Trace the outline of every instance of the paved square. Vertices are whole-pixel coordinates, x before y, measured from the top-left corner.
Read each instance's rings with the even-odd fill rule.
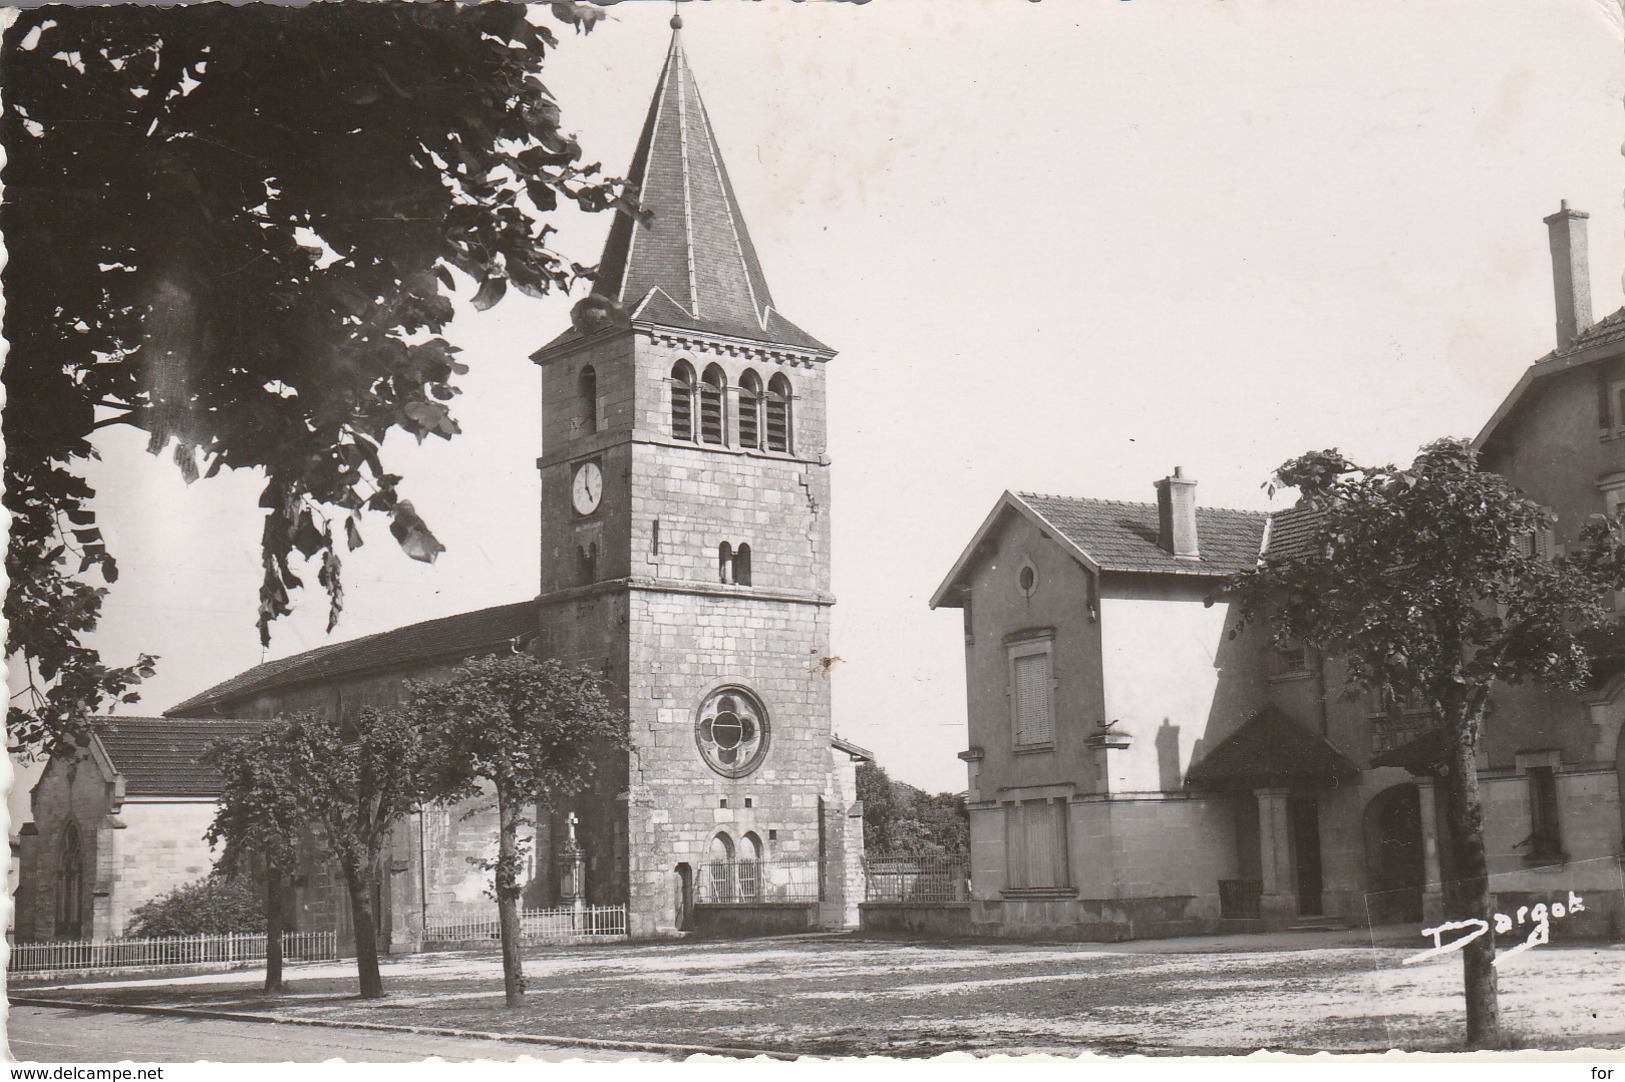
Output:
[[[353,966],[332,963],[292,970],[293,993],[272,1000],[257,992],[257,973],[199,975],[176,980],[126,980],[45,992],[52,998],[204,1006],[323,1018],[573,1037],[758,1048],[826,1055],[928,1055],[945,1051],[1182,1054],[1247,1052],[1261,1047],[1298,1051],[1453,1050],[1462,1030],[1460,961],[1454,955],[1417,965],[1400,964],[1425,943],[1373,945],[1358,933],[1302,933],[1257,937],[1222,937],[1109,944],[940,943],[826,935],[744,941],[647,943],[531,950],[525,961],[529,992],[520,1011],[503,1010],[499,960],[491,953],[445,953],[394,960],[385,966],[386,1000],[355,1000]],[[1625,1046],[1625,945],[1557,946],[1509,957],[1499,973],[1504,1029],[1519,1046],[1549,1049]]]

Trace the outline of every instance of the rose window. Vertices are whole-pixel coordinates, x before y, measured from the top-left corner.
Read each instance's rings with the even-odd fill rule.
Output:
[[[765,711],[752,695],[740,688],[729,687],[714,692],[702,703],[696,728],[696,739],[703,758],[712,769],[728,777],[742,777],[755,769],[767,751],[768,729]]]

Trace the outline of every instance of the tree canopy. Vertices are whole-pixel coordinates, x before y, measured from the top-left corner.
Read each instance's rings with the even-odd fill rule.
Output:
[[[343,605],[341,553],[361,545],[366,512],[378,512],[409,556],[431,561],[442,548],[379,455],[389,431],[449,438],[459,430],[450,407],[463,366],[444,337],[457,271],[475,281],[474,306],[494,305],[510,287],[535,297],[568,285],[587,270],[553,249],[545,216],[566,201],[588,210],[632,204],[618,184],[603,182],[569,133],[539,72],[555,38],[518,4],[373,4],[45,7],[20,12],[2,40],[0,136],[8,155],[0,228],[6,237],[5,506],[14,518],[7,554],[7,655],[24,661],[32,684],[7,718],[13,743],[29,750],[72,736],[107,699],[131,700],[153,657],[110,668],[84,643],[118,567],[97,525],[93,492],[80,475],[98,429],[121,424],[146,432],[151,453],[168,453],[187,480],[245,467],[265,476],[258,623],[263,642],[302,584],[295,556],[315,561],[333,625]],[[600,16],[593,6],[556,2],[552,12],[583,30]]]
[[[969,849],[968,816],[963,795],[951,793],[931,794],[914,786],[890,778],[885,769],[875,762],[859,763],[856,772],[857,796],[863,805],[865,850],[873,854],[945,857],[950,860],[967,860]]]
[[[371,707],[363,709],[348,723],[314,714],[296,715],[260,753],[277,759],[291,789],[293,803],[307,816],[315,838],[340,867],[349,894],[362,997],[381,996],[373,899],[382,854],[392,826],[433,795],[431,787],[440,748],[433,733],[406,712],[381,712]]]
[[[1334,450],[1312,452],[1282,465],[1271,484],[1300,491],[1302,510],[1315,516],[1312,542],[1304,550],[1273,553],[1258,567],[1235,578],[1228,589],[1245,621],[1268,620],[1278,638],[1303,642],[1339,657],[1354,687],[1387,689],[1402,699],[1419,692],[1442,717],[1483,706],[1494,683],[1533,680],[1557,687],[1580,688],[1592,671],[1594,637],[1615,623],[1604,598],[1622,583],[1613,524],[1591,523],[1569,553],[1549,559],[1535,542],[1552,524],[1552,514],[1514,489],[1504,477],[1478,469],[1475,453],[1464,440],[1441,440],[1422,448],[1410,466],[1358,467]]]
[[[492,869],[502,940],[506,1001],[516,1007],[523,993],[518,903],[523,887],[520,877],[525,853],[518,833],[527,809],[537,803],[554,804],[588,786],[600,768],[610,764],[607,754],[629,746],[629,718],[610,703],[597,672],[522,652],[469,660],[442,683],[411,685],[409,713],[438,742],[436,798],[447,801],[471,794],[480,780],[495,789],[498,817],[498,857]]]
[[[248,872],[257,861],[265,890],[263,913],[267,952],[266,989],[271,992],[282,989],[282,936],[284,921],[283,903],[285,887],[297,869],[299,838],[307,819],[299,803],[300,788],[284,736],[277,727],[270,727],[254,737],[214,742],[205,751],[205,757],[217,767],[224,783],[205,841],[221,848],[216,869],[230,876]]]

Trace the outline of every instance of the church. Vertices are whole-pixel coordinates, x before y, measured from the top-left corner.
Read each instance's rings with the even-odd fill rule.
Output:
[[[158,719],[98,719],[108,732],[187,733],[212,720],[224,731],[303,710],[344,715],[401,701],[405,681],[443,678],[465,658],[523,649],[596,669],[631,718],[631,748],[599,772],[607,782],[538,817],[525,905],[550,906],[582,893],[589,904],[626,905],[630,935],[855,927],[862,890],[862,824],[853,771],[868,753],[833,733],[830,691],[830,460],[826,452],[825,373],[835,352],[779,312],[733,191],[673,18],[673,36],[629,173],[648,216],[615,218],[592,296],[577,304],[571,327],[534,352],[542,383],[540,584],[537,597],[330,645],[258,666],[182,702]],[[124,786],[108,739],[48,767],[34,793],[34,819],[21,836],[20,939],[116,936],[134,904],[123,859],[153,844],[106,799],[73,799],[75,777]],[[395,830],[378,900],[382,945],[397,950],[419,946],[428,924],[488,913],[487,874],[471,864],[495,850],[495,810],[427,807]],[[295,927],[348,931],[348,909],[336,870],[314,861],[296,883]],[[565,850],[579,846],[584,882],[575,881]],[[211,800],[202,778],[184,796],[194,804]],[[203,851],[202,840],[176,835],[168,844]],[[123,890],[119,905],[95,903]]]

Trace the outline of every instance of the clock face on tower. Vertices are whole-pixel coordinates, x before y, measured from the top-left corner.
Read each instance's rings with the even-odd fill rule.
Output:
[[[589,461],[579,465],[574,473],[571,490],[572,507],[578,515],[585,516],[592,514],[599,506],[603,490],[602,470],[596,461]]]

